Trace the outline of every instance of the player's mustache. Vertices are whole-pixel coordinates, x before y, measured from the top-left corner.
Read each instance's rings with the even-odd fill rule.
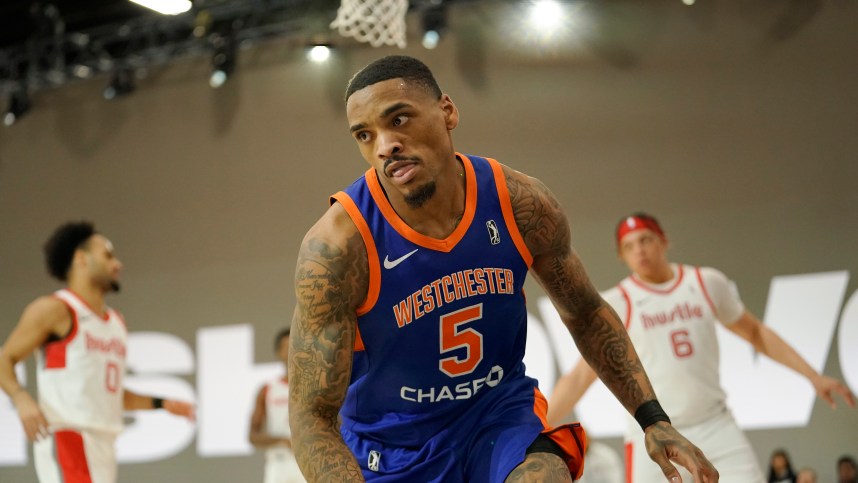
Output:
[[[421,158],[414,156],[401,156],[395,155],[386,159],[383,166],[383,170],[386,172],[389,165],[396,161],[415,161],[419,162]]]

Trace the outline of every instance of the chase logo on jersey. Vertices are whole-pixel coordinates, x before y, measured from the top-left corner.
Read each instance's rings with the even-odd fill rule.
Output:
[[[490,237],[490,241],[492,245],[496,245],[500,243],[500,236],[498,228],[494,220],[488,220],[486,224]]]
[[[440,387],[416,388],[406,386],[402,386],[400,390],[400,397],[404,400],[419,403],[439,403],[445,401],[461,400],[468,399],[476,395],[482,388],[486,387],[491,388],[495,387],[500,383],[504,376],[503,368],[498,365],[492,367],[487,376],[478,378],[460,383],[454,386],[445,385]]]
[[[379,471],[380,463],[380,458],[381,456],[379,452],[374,450],[370,450],[368,458],[368,469],[375,472]]]

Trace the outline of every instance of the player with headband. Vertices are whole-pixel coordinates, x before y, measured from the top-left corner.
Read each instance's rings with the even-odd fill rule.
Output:
[[[834,407],[833,393],[840,393],[850,406],[855,406],[854,395],[837,380],[817,373],[794,349],[745,308],[729,279],[721,272],[713,268],[670,263],[667,258],[668,240],[660,224],[652,215],[636,213],[621,219],[615,233],[619,256],[632,273],[602,295],[622,319],[661,404],[671,417],[672,424],[708,456],[726,483],[764,482],[754,451],[726,406],[726,396],[719,379],[719,349],[716,334],[716,324],[720,324],[752,344],[757,351],[806,377],[822,399]],[[583,359],[573,370],[560,378],[549,402],[549,424],[557,424],[568,414],[596,378],[596,374]],[[626,433],[626,461],[627,481],[637,483],[660,482],[665,478],[659,467],[651,463],[644,445],[644,434],[632,419]],[[691,481],[690,476],[681,470],[684,481]]]

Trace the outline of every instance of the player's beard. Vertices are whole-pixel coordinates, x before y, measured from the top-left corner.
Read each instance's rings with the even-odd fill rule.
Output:
[[[414,209],[420,208],[426,202],[433,197],[436,191],[436,184],[434,180],[426,183],[418,187],[412,192],[406,195],[404,199],[409,206]]]
[[[115,280],[113,280],[109,282],[109,288],[111,292],[115,292],[117,293],[121,291],[121,286],[119,282]]]

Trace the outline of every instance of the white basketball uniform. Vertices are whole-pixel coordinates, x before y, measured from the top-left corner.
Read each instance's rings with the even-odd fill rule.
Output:
[[[288,405],[289,395],[288,382],[282,378],[267,382],[265,388],[266,432],[273,437],[286,438],[291,439]],[[283,446],[271,446],[266,451],[265,483],[301,483],[306,481],[299,468],[293,452],[290,448]]]
[[[50,435],[34,444],[34,461],[39,481],[43,483],[77,482],[112,483],[116,481],[117,467],[114,449],[115,438],[122,429],[123,393],[123,377],[125,372],[127,329],[120,315],[112,309],[105,307],[105,317],[96,314],[86,303],[70,290],[62,289],[53,294],[68,307],[72,320],[71,330],[63,339],[47,341],[37,352],[37,377],[39,404],[49,424]]]
[[[597,441],[590,440],[588,443],[585,456],[585,463],[583,475],[577,482],[580,483],[624,483],[623,470],[623,463],[618,453],[608,445]]]
[[[732,483],[757,483],[764,481],[754,451],[726,407],[726,395],[720,384],[718,343],[715,323],[728,325],[737,321],[744,312],[744,307],[735,289],[725,275],[716,269],[673,264],[673,280],[657,285],[647,284],[632,275],[624,279],[615,287],[602,294],[624,322],[634,346],[654,388],[659,401],[671,419],[673,424],[686,438],[699,447],[720,473],[720,480]],[[662,483],[665,477],[660,468],[647,455],[644,443],[644,434],[635,420],[629,417],[626,439],[626,469],[629,483]],[[684,481],[692,481],[690,474],[679,468]]]

